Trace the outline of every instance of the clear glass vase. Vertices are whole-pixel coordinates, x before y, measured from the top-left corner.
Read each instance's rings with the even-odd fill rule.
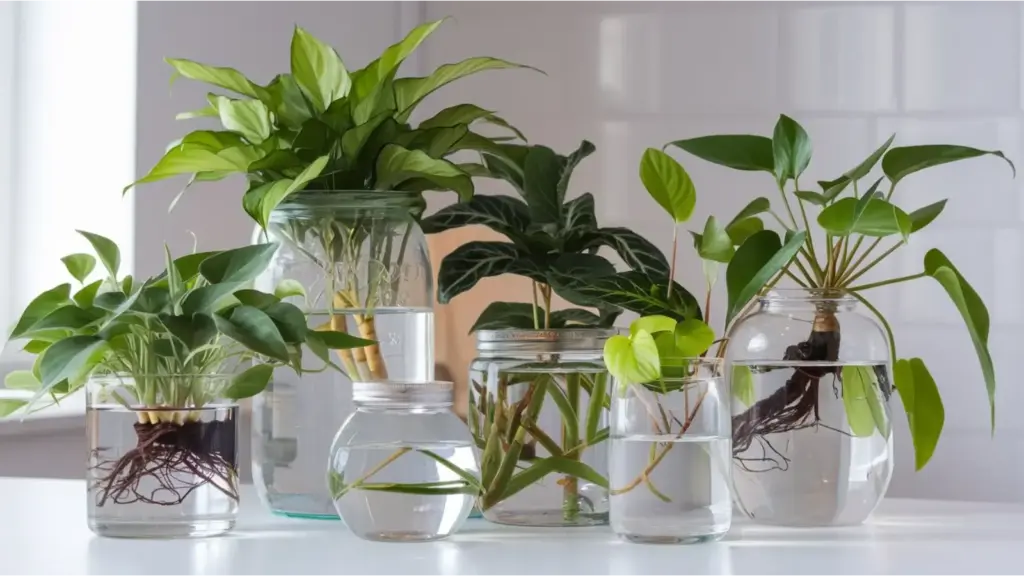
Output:
[[[444,538],[457,531],[469,514],[480,488],[479,469],[470,434],[460,419],[452,412],[453,386],[451,382],[415,382],[385,381],[354,384],[356,410],[339,430],[331,448],[327,476],[327,484],[338,512],[353,534],[366,539],[388,541],[428,541]]]
[[[478,357],[471,363],[468,423],[481,457],[483,489],[479,504],[483,516],[494,523],[529,526],[584,526],[608,523],[607,440],[609,433],[607,425],[609,376],[602,359],[603,345],[615,331],[600,329],[565,329],[561,330],[483,330],[478,332]]]
[[[383,191],[302,192],[291,196],[273,212],[266,235],[260,234],[256,240],[278,242],[281,247],[256,285],[259,290],[293,294],[286,299],[308,312],[309,328],[343,331],[379,342],[368,347],[333,352],[335,363],[344,369],[345,375],[332,370],[298,376],[288,368],[276,371],[267,390],[254,399],[252,441],[254,481],[262,500],[276,513],[300,517],[337,518],[332,500],[323,484],[323,460],[339,427],[352,412],[351,387],[353,380],[367,381],[397,379],[424,380],[433,379],[433,284],[426,240],[413,215],[420,213],[423,199],[416,193]],[[324,362],[307,350],[302,365],[309,367],[324,366]]]
[[[203,396],[215,399],[230,381],[230,376],[155,376],[113,376],[95,377],[86,384],[86,427],[89,459],[86,476],[88,493],[87,519],[90,529],[102,536],[141,538],[197,537],[217,535],[228,531],[234,526],[238,508],[237,404],[214,400],[201,404],[174,402],[175,390],[196,396],[194,390],[204,390]]]
[[[737,507],[755,522],[794,526],[858,525],[868,518],[886,492],[893,470],[893,448],[889,402],[892,392],[890,351],[883,331],[874,318],[861,313],[857,299],[836,291],[776,290],[760,300],[758,309],[737,323],[730,335],[726,357],[732,395],[733,481]]]
[[[662,365],[664,378],[657,382],[623,385],[616,382],[613,396],[610,453],[611,527],[617,535],[631,541],[647,543],[694,543],[718,540],[730,529],[732,509],[730,490],[730,425],[729,399],[721,359],[673,359],[672,365]]]

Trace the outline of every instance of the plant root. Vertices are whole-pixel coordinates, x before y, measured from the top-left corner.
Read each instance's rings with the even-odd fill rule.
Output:
[[[165,506],[181,505],[196,489],[209,484],[233,500],[238,501],[235,425],[233,421],[198,422],[189,420],[183,424],[165,421],[156,423],[135,423],[134,427],[138,441],[136,446],[117,459],[102,461],[92,469],[100,474],[94,485],[98,497],[97,505],[142,503]],[[148,479],[156,480],[155,486],[148,482],[143,482]]]

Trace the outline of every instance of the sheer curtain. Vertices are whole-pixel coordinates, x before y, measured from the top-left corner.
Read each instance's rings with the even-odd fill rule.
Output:
[[[109,236],[122,248],[122,270],[129,273],[133,258],[133,209],[130,197],[122,198],[121,189],[133,180],[135,152],[136,36],[137,20],[135,2],[0,2],[0,325],[9,330],[20,311],[37,293],[70,279],[59,259],[66,254],[89,251],[89,245],[75,231],[81,229]],[[8,346],[4,351],[4,359],[18,358],[17,348]]]

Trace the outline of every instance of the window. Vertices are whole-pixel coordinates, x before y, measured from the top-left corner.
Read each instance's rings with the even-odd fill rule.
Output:
[[[130,196],[122,199],[121,189],[135,176],[136,3],[28,3],[0,2],[0,85],[13,88],[0,90],[0,279],[0,324],[9,329],[23,307],[38,293],[69,279],[59,258],[69,253],[91,251],[88,243],[74,231],[81,229],[103,234],[118,243],[122,250],[122,269],[130,269],[133,261],[133,207]],[[9,349],[3,353],[8,357],[17,352]]]

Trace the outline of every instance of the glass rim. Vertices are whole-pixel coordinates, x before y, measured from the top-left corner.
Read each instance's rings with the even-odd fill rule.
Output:
[[[407,405],[411,404],[449,406],[454,403],[454,382],[445,380],[387,379],[367,381],[356,381],[352,383],[353,402],[360,404],[383,405]]]
[[[850,292],[842,288],[773,288],[758,298],[759,302],[764,303],[803,302],[825,302],[854,303],[859,302]]]
[[[115,380],[153,378],[196,378],[219,379],[229,379],[239,374],[235,372],[225,373],[176,373],[172,374],[164,373],[158,373],[138,374],[119,372],[115,373],[91,374],[87,380],[117,379]]]
[[[334,190],[304,190],[293,193],[283,200],[273,211],[286,213],[317,208],[348,208],[371,207],[388,208],[413,207],[422,200],[422,193],[413,191],[362,189],[336,189]]]

